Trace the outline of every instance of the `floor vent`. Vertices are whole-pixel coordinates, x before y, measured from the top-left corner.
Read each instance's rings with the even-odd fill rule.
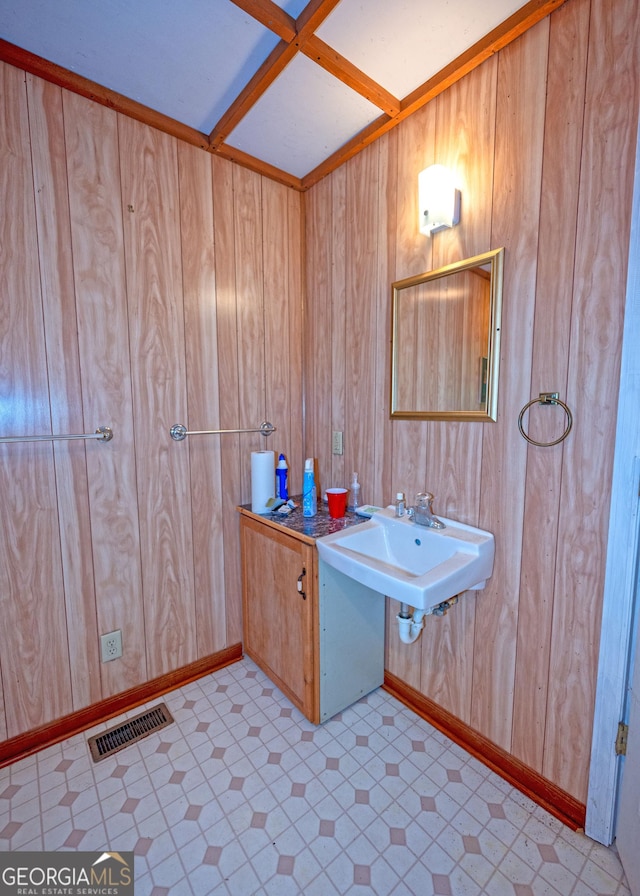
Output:
[[[160,704],[121,725],[113,728],[102,734],[90,737],[88,743],[93,760],[97,762],[144,738],[148,735],[172,724],[174,720],[164,704]]]

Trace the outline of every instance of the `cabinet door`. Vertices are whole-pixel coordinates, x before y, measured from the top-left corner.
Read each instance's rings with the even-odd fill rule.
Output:
[[[312,721],[317,722],[318,704],[315,669],[315,606],[316,602],[314,548],[295,538],[243,515],[241,519],[243,582],[243,616],[244,650],[300,710]]]

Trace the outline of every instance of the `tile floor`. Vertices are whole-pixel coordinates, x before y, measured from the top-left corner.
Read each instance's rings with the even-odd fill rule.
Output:
[[[331,896],[335,894],[394,896],[539,896],[618,896],[629,893],[616,853],[565,827],[380,689],[317,729],[307,722],[250,660],[246,659],[165,696],[176,723],[94,765],[83,734],[0,770],[0,850],[129,850],[135,853],[135,896],[204,896],[211,893],[238,896]],[[122,718],[89,732],[99,733]]]

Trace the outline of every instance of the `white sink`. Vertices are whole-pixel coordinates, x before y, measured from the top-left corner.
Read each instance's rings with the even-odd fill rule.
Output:
[[[494,537],[491,533],[459,522],[440,517],[446,528],[440,530],[418,525],[406,516],[396,518],[393,506],[376,513],[365,523],[318,538],[316,544],[321,561],[373,590],[391,597],[416,609],[428,610],[468,589],[481,590],[492,573],[495,552]]]

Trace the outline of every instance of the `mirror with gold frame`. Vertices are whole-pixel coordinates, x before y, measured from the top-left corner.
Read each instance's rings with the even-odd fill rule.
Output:
[[[429,272],[394,282],[392,286],[391,417],[411,419],[496,421],[497,412],[499,360],[504,248],[500,248]]]

